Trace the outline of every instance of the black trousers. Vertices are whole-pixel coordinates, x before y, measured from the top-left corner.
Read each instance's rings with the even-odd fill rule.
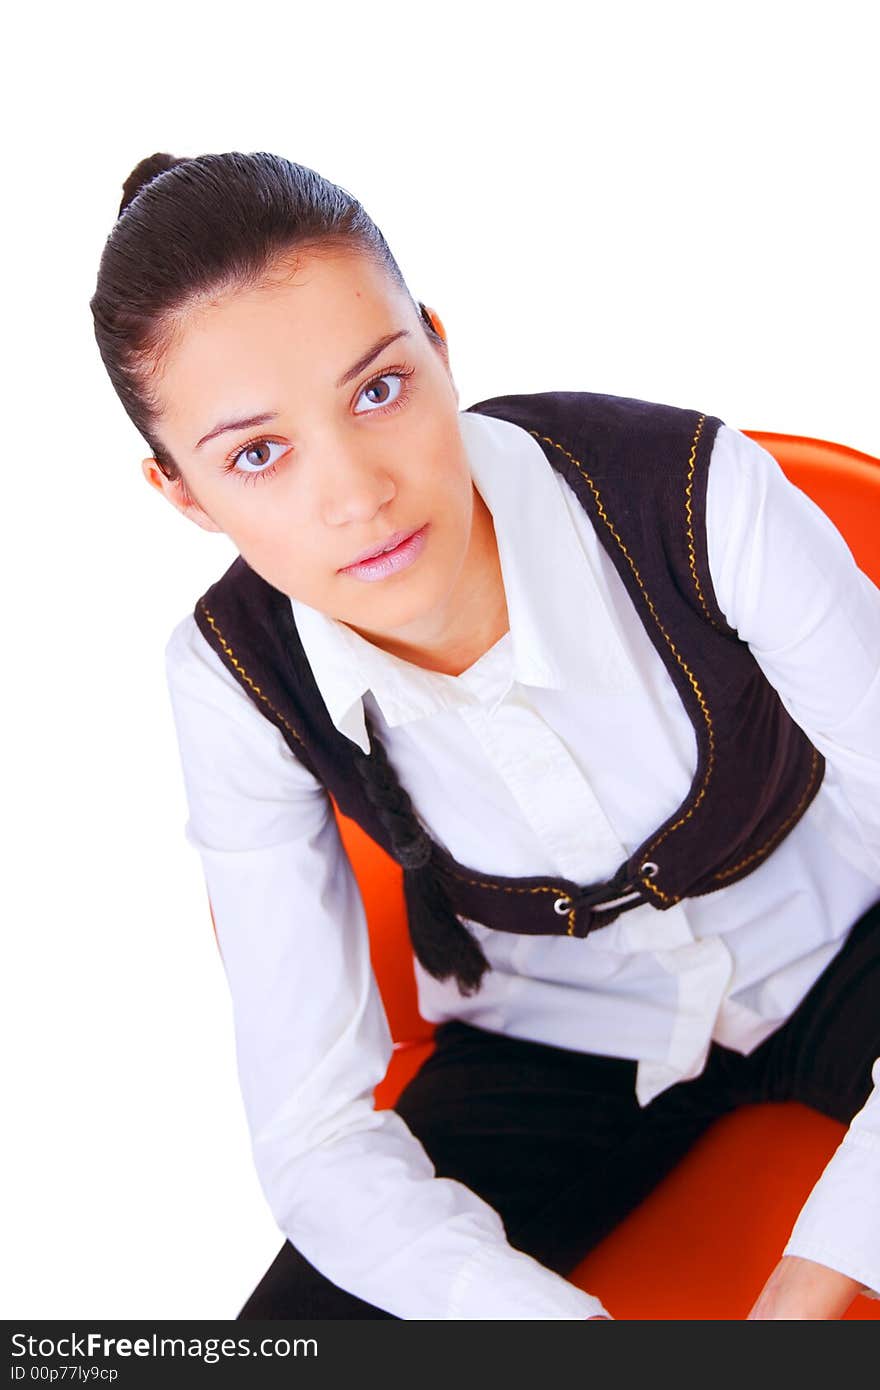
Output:
[[[871,1093],[871,1066],[880,1053],[880,899],[853,926],[842,949],[785,1024],[746,1057],[714,1042],[701,1076],[675,1084],[641,1108],[635,1097],[636,1063],[507,1037],[455,1021],[437,1026],[435,1049],[402,1092],[395,1107],[431,1158],[438,1175],[459,1179],[489,1203],[502,1218],[509,1243],[564,1276],[653,1189],[715,1119],[745,1103],[797,1100],[847,1125]],[[287,1241],[237,1316],[241,1319],[288,1318],[365,1319],[395,1317],[331,1283]]]

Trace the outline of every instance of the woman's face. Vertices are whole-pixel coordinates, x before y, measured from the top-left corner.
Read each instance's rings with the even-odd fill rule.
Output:
[[[280,266],[277,283],[196,306],[186,315],[163,362],[157,384],[162,410],[156,433],[182,472],[184,485],[166,478],[151,457],[142,463],[148,481],[201,527],[226,533],[250,566],[279,590],[402,651],[441,640],[459,601],[486,568],[494,540],[491,518],[473,484],[458,424],[458,393],[450,373],[446,349],[430,340],[409,297],[365,255],[342,253],[301,258],[294,271]],[[424,532],[411,562],[370,580],[344,571],[365,551],[384,544],[395,532]]]

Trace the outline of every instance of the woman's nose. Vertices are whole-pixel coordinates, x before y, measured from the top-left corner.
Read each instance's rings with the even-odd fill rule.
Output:
[[[394,479],[384,465],[350,456],[337,457],[324,469],[323,486],[323,514],[328,524],[341,524],[355,520],[368,520],[395,496],[396,490]]]

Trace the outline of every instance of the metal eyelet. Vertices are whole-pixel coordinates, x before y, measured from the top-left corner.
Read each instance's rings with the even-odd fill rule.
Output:
[[[554,911],[560,915],[566,915],[571,908],[571,899],[567,897],[563,896],[556,899],[554,903]]]
[[[653,878],[659,871],[659,867],[654,861],[645,861],[640,867],[640,872]]]

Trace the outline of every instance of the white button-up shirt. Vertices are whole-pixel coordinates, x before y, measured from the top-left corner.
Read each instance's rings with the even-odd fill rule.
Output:
[[[177,625],[166,647],[167,670],[188,802],[187,840],[199,851],[234,1006],[239,1076],[259,1179],[281,1230],[332,1282],[403,1318],[581,1318],[606,1311],[596,1299],[508,1244],[498,1213],[463,1184],[436,1176],[422,1146],[394,1110],[376,1111],[371,1092],[387,1071],[393,1044],[371,965],[364,907],[326,794],[205,641],[190,614]],[[429,1021],[457,1018],[494,1031],[588,1052],[637,1059],[636,1096],[642,1106],[669,1086],[702,1072],[712,1039],[747,1055],[785,1020],[840,949],[852,924],[880,896],[880,591],[857,566],[839,531],[764,449],[732,427],[720,426],[710,460],[706,518],[709,566],[719,607],[750,648],[791,715],[827,759],[824,781],[807,811],[766,862],[744,879],[661,912],[643,903],[586,939],[526,936],[467,922],[491,965],[476,996],[462,997],[454,980],[439,983],[415,961],[420,1010]],[[429,831],[460,863],[503,876],[559,874],[582,884],[603,879],[682,803],[695,776],[697,749],[692,721],[586,511],[530,433],[506,421],[461,411],[460,428],[475,485],[494,517],[510,630],[459,677],[425,670],[376,647],[344,624],[291,599],[306,654],[335,727],[367,751],[364,709],[369,709],[403,785]],[[818,1260],[880,1291],[880,1059],[873,1094],[854,1120],[799,1216],[784,1252]]]

